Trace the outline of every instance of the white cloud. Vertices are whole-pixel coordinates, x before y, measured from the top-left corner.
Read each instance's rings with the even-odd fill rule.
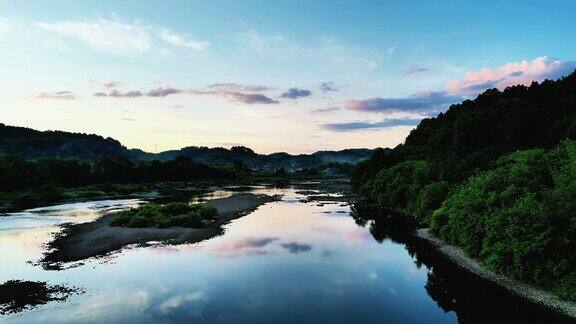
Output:
[[[1,35],[9,31],[11,28],[10,26],[6,21],[0,20],[0,35]]]
[[[169,29],[143,25],[137,22],[125,22],[115,16],[111,19],[98,19],[90,21],[70,21],[48,22],[39,22],[35,25],[44,30],[86,43],[93,48],[102,51],[111,53],[128,55],[136,53],[143,53],[149,51],[155,46],[160,46],[169,44],[173,46],[186,48],[200,51],[205,49],[209,46],[209,42],[194,40],[190,39],[188,36],[179,34]]]
[[[447,91],[453,94],[467,96],[474,96],[490,88],[497,88],[501,90],[508,86],[521,84],[528,85],[534,81],[540,82],[546,79],[556,79],[568,74],[576,69],[576,62],[572,61],[564,61],[545,56],[530,60],[524,60],[520,62],[513,62],[494,69],[488,68],[481,69],[480,71],[468,72],[463,79],[455,80],[448,83],[446,87]]]
[[[210,43],[206,41],[201,41],[189,39],[186,35],[180,35],[169,29],[163,29],[158,34],[160,38],[166,42],[178,47],[183,47],[201,51],[207,49]]]
[[[54,99],[69,100],[73,100],[77,99],[75,95],[75,94],[70,91],[59,91],[55,92],[44,92],[36,96],[36,98],[43,99]]]
[[[169,313],[176,309],[177,309],[189,303],[199,301],[205,298],[204,294],[201,290],[196,292],[188,293],[189,294],[177,295],[169,298],[164,301],[158,306],[159,310],[163,313]]]
[[[288,45],[285,41],[284,37],[279,35],[270,36],[261,34],[253,30],[249,30],[249,31],[239,34],[237,38],[238,43],[251,49],[255,50],[259,52],[264,53],[277,50],[281,46],[285,50]]]
[[[45,30],[82,41],[99,50],[116,53],[137,52],[144,52],[149,50],[152,46],[152,40],[147,28],[136,23],[125,23],[118,20],[99,19],[91,22],[84,22],[66,21],[50,23],[40,22],[35,25]]]

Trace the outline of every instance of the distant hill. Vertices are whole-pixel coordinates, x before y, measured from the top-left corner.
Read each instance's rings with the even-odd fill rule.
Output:
[[[186,156],[191,158],[196,161],[211,164],[229,164],[234,162],[234,160],[239,160],[253,168],[260,169],[271,169],[281,167],[289,169],[312,168],[319,165],[333,162],[350,163],[354,164],[369,157],[373,151],[368,149],[350,149],[339,151],[321,151],[311,154],[291,155],[287,153],[275,153],[267,155],[258,154],[246,147],[238,146],[230,149],[222,148],[192,147],[187,147],[179,150],[167,151],[156,154],[154,157],[160,160],[170,160],[180,156]]]
[[[222,165],[232,164],[236,161],[240,161],[254,169],[273,170],[282,167],[291,170],[316,167],[322,164],[337,162],[354,164],[369,157],[373,151],[369,149],[348,149],[340,151],[321,151],[311,154],[291,155],[287,153],[259,154],[246,147],[239,146],[228,149],[220,147],[213,148],[192,146],[176,150],[165,151],[155,154],[136,149],[128,149],[115,139],[92,134],[74,133],[59,131],[39,131],[28,128],[11,126],[0,124],[0,154],[17,154],[29,159],[34,159],[51,157],[91,159],[103,156],[122,156],[134,160],[172,160],[180,156],[189,157],[195,161],[209,164]]]

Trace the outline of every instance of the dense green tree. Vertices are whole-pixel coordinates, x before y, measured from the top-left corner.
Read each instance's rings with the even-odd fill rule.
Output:
[[[506,156],[498,160],[494,169],[482,172],[473,176],[456,189],[430,217],[431,230],[438,236],[451,243],[462,247],[466,252],[482,261],[491,268],[519,279],[535,283],[550,289],[567,298],[576,299],[576,256],[574,252],[576,248],[576,142],[567,139],[550,151],[539,149],[520,151]]]

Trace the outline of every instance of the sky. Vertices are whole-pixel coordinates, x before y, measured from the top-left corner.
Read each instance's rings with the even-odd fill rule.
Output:
[[[435,116],[453,104],[476,96],[484,90],[562,77],[576,69],[576,1],[570,1],[363,1],[249,1],[52,1],[2,0],[0,6],[0,123],[44,130],[59,130],[97,134],[118,139],[128,147],[154,152],[191,146],[226,147],[245,145],[260,153],[283,151],[297,153],[354,148],[392,147],[402,142],[421,119]]]

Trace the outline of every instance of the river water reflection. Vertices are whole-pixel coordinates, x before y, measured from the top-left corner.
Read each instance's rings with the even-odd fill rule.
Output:
[[[263,205],[254,212],[227,225],[225,235],[197,244],[128,248],[105,259],[87,260],[81,266],[60,271],[48,271],[27,261],[38,261],[43,251],[42,246],[56,230],[55,224],[71,220],[88,221],[111,209],[139,204],[137,200],[112,201],[71,204],[19,213],[0,218],[0,282],[12,279],[31,280],[82,287],[86,292],[61,303],[53,303],[18,314],[1,317],[6,322],[119,322],[123,323],[164,322],[267,323],[274,322],[293,323],[320,322],[454,323],[465,319],[442,281],[429,270],[430,259],[425,264],[412,248],[382,235],[373,221],[360,221],[350,216],[350,207],[340,202],[321,203],[306,200],[306,195],[293,188],[283,189],[257,188],[258,193],[281,194],[282,200]],[[211,196],[222,197],[223,192]]]

